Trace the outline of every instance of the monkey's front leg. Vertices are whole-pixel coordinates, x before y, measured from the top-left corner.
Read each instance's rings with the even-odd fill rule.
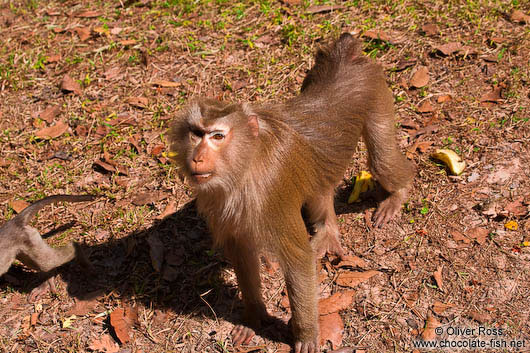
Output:
[[[286,282],[292,314],[290,324],[295,341],[294,350],[295,353],[313,353],[320,352],[319,345],[318,307],[317,302],[317,282],[315,253],[310,244],[305,226],[301,216],[292,215],[291,217],[285,216],[286,221],[293,222],[285,227],[291,231],[288,240],[284,239],[280,240],[281,247],[278,252]]]
[[[255,334],[254,329],[260,328],[262,320],[268,318],[267,311],[262,299],[261,290],[260,268],[259,255],[255,246],[251,239],[244,237],[239,237],[228,241],[225,245],[225,253],[232,263],[234,267],[242,297],[244,308],[244,321],[250,326],[236,325],[232,332],[232,338],[234,346],[242,344],[248,344]]]

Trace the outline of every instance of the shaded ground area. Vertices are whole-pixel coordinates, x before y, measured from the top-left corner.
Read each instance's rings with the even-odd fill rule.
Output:
[[[76,351],[129,352],[288,352],[289,335],[285,324],[290,317],[283,279],[275,265],[264,269],[264,296],[270,312],[282,321],[264,328],[248,347],[232,348],[229,331],[240,319],[240,305],[234,272],[219,253],[211,249],[205,225],[195,214],[191,193],[165,157],[165,133],[171,116],[192,96],[203,95],[234,101],[272,101],[295,96],[318,45],[348,30],[363,38],[365,54],[374,57],[385,67],[396,104],[396,118],[401,147],[418,169],[413,190],[402,214],[382,229],[372,229],[369,219],[377,204],[368,194],[362,203],[346,204],[355,174],[368,168],[363,144],[338,189],[336,208],[348,257],[342,262],[326,258],[320,264],[321,298],[326,299],[321,309],[323,348],[350,346],[366,352],[412,352],[417,339],[451,338],[449,327],[497,329],[480,334],[482,341],[519,342],[521,351],[530,349],[530,177],[529,4],[521,1],[336,1],[113,1],[3,1],[0,6],[0,219],[8,220],[29,202],[57,193],[95,193],[105,197],[86,204],[49,206],[33,222],[54,247],[72,240],[85,242],[96,272],[88,275],[73,263],[59,270],[57,292],[45,294],[34,303],[27,302],[27,294],[44,280],[18,263],[0,281],[0,352],[69,352]],[[429,157],[438,147],[456,151],[468,165],[461,176],[449,176],[443,164]],[[509,351],[502,345],[479,351]]]

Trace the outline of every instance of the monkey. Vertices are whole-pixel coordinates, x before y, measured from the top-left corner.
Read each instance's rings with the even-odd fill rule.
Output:
[[[37,271],[48,272],[76,258],[86,267],[90,267],[90,264],[83,253],[79,243],[72,242],[62,247],[56,248],[50,247],[42,238],[37,230],[29,225],[29,222],[41,208],[49,204],[61,201],[72,202],[81,202],[94,200],[96,196],[90,195],[54,195],[42,199],[27,207],[16,216],[0,227],[0,272],[0,276],[6,273],[15,259],[19,260],[25,265]]]
[[[362,54],[362,43],[346,32],[336,41],[318,50],[314,64],[303,81],[300,94],[282,103],[249,104],[223,102],[206,98],[195,99],[177,113],[168,132],[170,155],[181,173],[194,189],[197,210],[206,220],[215,246],[221,247],[234,267],[244,307],[243,317],[245,324],[235,326],[231,334],[234,345],[249,343],[262,322],[269,318],[261,293],[259,253],[270,252],[276,255],[285,278],[292,314],[289,324],[293,335],[295,353],[312,353],[320,351],[317,300],[316,258],[327,252],[341,256],[343,252],[333,203],[335,191],[355,152],[361,134],[367,146],[370,170],[388,194],[374,215],[374,225],[381,226],[398,213],[412,185],[414,167],[398,149],[394,122],[393,99],[380,66]],[[302,216],[302,207],[306,210],[311,224],[315,227],[315,234],[310,238]]]

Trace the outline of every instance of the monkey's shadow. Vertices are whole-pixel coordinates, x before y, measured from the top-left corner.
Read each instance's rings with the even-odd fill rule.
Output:
[[[63,266],[57,270],[67,285],[68,295],[78,299],[87,299],[111,293],[118,294],[125,302],[129,298],[134,298],[146,307],[197,317],[222,318],[235,324],[241,323],[242,304],[238,298],[237,286],[229,283],[223,277],[230,265],[220,251],[213,251],[210,235],[204,222],[197,214],[194,202],[190,202],[173,214],[162,220],[157,221],[150,227],[116,239],[84,248],[94,267],[93,271],[89,273],[73,263]],[[37,274],[30,272],[19,266],[12,266],[6,276],[10,284],[24,292],[29,292],[40,285],[50,274]],[[353,212],[360,212],[377,204],[372,198],[349,206],[346,202],[352,186],[343,185],[337,189],[335,200],[335,209],[338,215]],[[291,339],[289,331],[283,321],[273,318],[256,333],[273,341],[287,342]],[[73,226],[70,222],[42,235],[44,239]],[[5,280],[0,280],[0,288],[5,288],[7,284]]]
[[[57,269],[67,286],[68,294],[77,299],[87,299],[113,293],[121,297],[124,302],[131,298],[149,308],[200,318],[222,318],[235,324],[242,323],[242,304],[238,297],[237,286],[226,281],[223,277],[227,277],[226,268],[232,268],[220,251],[212,250],[212,243],[205,223],[197,214],[194,202],[190,202],[176,212],[146,229],[132,233],[123,237],[92,246],[85,246],[84,250],[89,257],[94,269],[88,273],[73,262]],[[44,281],[46,276],[29,272],[18,266],[13,266],[7,274],[8,282],[28,293]],[[287,342],[290,338],[287,327],[281,320],[273,318],[255,333],[274,341]],[[60,231],[56,229],[43,236],[49,236]],[[0,280],[0,288],[6,286],[6,281]]]

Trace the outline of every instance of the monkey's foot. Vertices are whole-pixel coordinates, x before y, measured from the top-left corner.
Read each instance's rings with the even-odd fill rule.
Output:
[[[311,240],[311,245],[317,257],[318,258],[322,258],[326,253],[340,257],[344,257],[344,251],[340,243],[339,238],[339,233],[333,232],[333,233],[325,231],[319,231]]]
[[[406,199],[408,193],[406,189],[401,189],[389,195],[379,206],[374,214],[373,218],[374,226],[380,228],[396,215],[400,210],[402,205]]]
[[[299,341],[295,343],[294,349],[294,353],[316,353],[320,352],[320,350],[318,346],[315,342],[301,342]]]
[[[50,277],[45,281],[37,287],[32,290],[27,298],[28,302],[33,303],[35,302],[48,292],[50,292],[54,294],[56,293],[55,281],[55,277]]]
[[[234,346],[238,346],[242,344],[248,345],[252,339],[255,335],[255,331],[250,328],[246,326],[242,325],[236,325],[232,331],[231,333],[233,344]]]

